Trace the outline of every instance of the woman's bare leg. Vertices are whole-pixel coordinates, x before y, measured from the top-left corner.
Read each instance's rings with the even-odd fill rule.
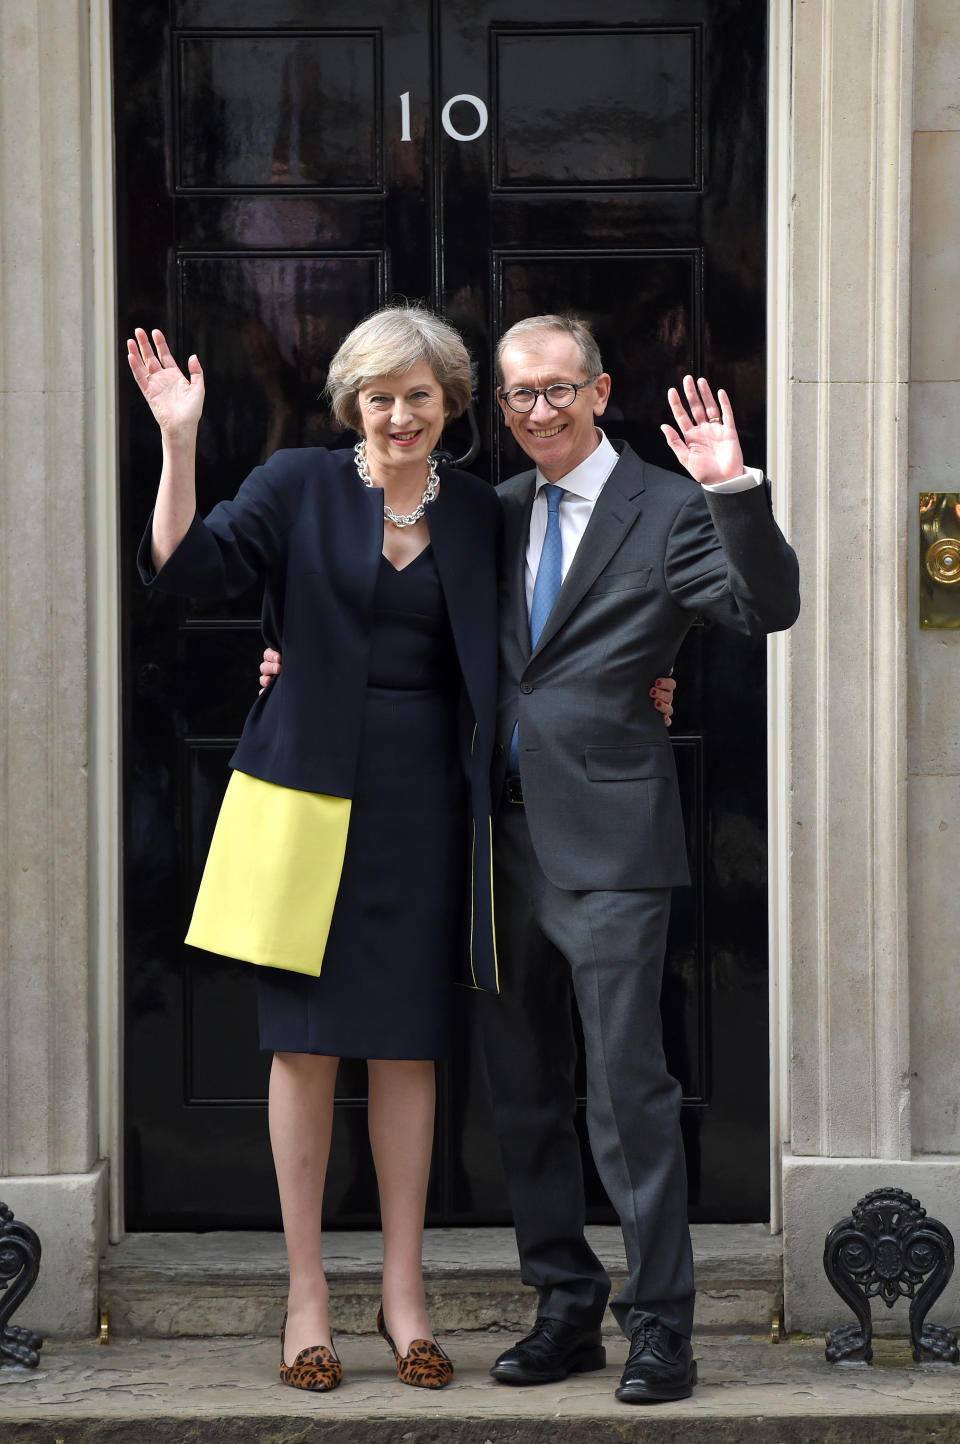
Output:
[[[339,1059],[322,1055],[276,1052],[272,1062],[269,1093],[269,1121],[271,1142],[279,1190],[290,1277],[284,1358],[289,1365],[304,1347],[321,1344],[331,1347],[327,1285],[323,1269],[321,1235],[323,1195],[331,1138],[335,1086]]]
[[[434,1337],[426,1311],[422,1267],[422,1251],[424,1216],[432,1151],[435,1104],[435,1068],[432,1060],[368,1060],[369,1090],[368,1116],[370,1140],[378,1181],[384,1245],[383,1304],[386,1325],[400,1353],[405,1355],[413,1339]]]

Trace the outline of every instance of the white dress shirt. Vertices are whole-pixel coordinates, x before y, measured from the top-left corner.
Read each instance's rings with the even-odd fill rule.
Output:
[[[601,430],[597,427],[598,445],[586,459],[556,483],[565,490],[558,509],[562,549],[561,579],[565,579],[591,516],[595,504],[610,474],[620,458],[617,452]],[[537,470],[535,483],[536,491],[531,514],[526,555],[525,584],[528,615],[531,605],[535,581],[546,530],[548,507],[543,488],[549,481]],[[721,493],[739,492],[763,484],[763,473],[755,468],[747,468],[742,476],[707,486],[706,490]]]

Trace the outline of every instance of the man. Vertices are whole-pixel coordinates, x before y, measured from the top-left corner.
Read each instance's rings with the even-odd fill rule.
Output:
[[[501,663],[498,744],[502,801],[494,832],[494,878],[501,995],[479,995],[486,1059],[524,1279],[540,1296],[533,1332],[499,1357],[490,1372],[503,1384],[535,1384],[605,1365],[600,1326],[611,1283],[584,1236],[584,1194],[575,1116],[573,1002],[580,1012],[585,1046],[588,1132],[597,1169],[622,1225],[630,1279],[611,1307],[632,1346],[616,1397],[631,1404],[688,1397],[697,1378],[690,1341],[694,1294],[678,1084],[666,1071],[661,1039],[659,999],[671,887],[689,881],[675,770],[670,746],[647,701],[648,678],[666,674],[693,619],[700,614],[754,636],[791,626],[799,610],[796,558],[776,526],[762,475],[745,471],[729,398],[685,377],[686,407],[675,389],[667,394],[677,426],[661,428],[692,481],[643,462],[623,443],[612,444],[594,424],[607,406],[611,383],[587,326],[566,317],[540,315],[508,330],[498,347],[499,401],[504,422],[535,467],[500,486],[505,531],[501,597]]]

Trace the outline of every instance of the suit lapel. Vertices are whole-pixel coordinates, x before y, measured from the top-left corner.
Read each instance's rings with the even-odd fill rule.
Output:
[[[609,561],[641,513],[641,494],[645,488],[643,463],[629,447],[624,446],[621,457],[608,478],[597,500],[573,561],[532,655],[537,656],[563,625]]]
[[[535,470],[515,478],[512,484],[518,487],[518,494],[510,497],[505,507],[503,563],[508,583],[507,596],[508,616],[504,618],[504,633],[512,632],[525,659],[530,656],[530,634],[529,617],[526,599],[526,556],[532,507],[535,495]]]
[[[477,644],[477,599],[483,596],[483,585],[477,571],[478,566],[490,567],[491,558],[486,550],[479,551],[471,535],[471,509],[458,504],[454,490],[457,482],[445,479],[441,468],[441,486],[437,498],[427,511],[428,528],[456,648],[468,695],[476,717],[482,717],[491,700],[482,696],[485,684],[475,664],[480,653]]]
[[[344,590],[357,594],[363,616],[371,615],[383,544],[383,522],[382,492],[376,488],[368,489],[360,482],[351,451],[333,452],[340,487],[335,495],[337,525],[341,540],[338,556],[338,568],[341,575],[340,584]],[[318,506],[324,499],[324,493],[319,488],[316,493]]]

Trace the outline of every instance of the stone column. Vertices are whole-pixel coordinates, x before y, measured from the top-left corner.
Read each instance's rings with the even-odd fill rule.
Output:
[[[917,1156],[912,1124],[907,842],[908,835],[907,654],[916,619],[915,589],[908,586],[908,538],[917,545],[908,503],[909,291],[914,0],[795,0],[793,26],[789,332],[786,343],[790,526],[804,577],[804,612],[790,639],[786,669],[791,740],[786,820],[790,957],[781,981],[789,1064],[783,1184],[786,1316],[789,1329],[817,1329],[851,1317],[824,1279],[821,1260],[825,1232],[872,1186],[904,1187],[960,1234],[960,1160]],[[956,1287],[938,1312],[947,1319],[956,1308]]]
[[[98,880],[92,830],[96,809],[90,695],[93,475],[95,442],[94,241],[91,194],[90,20],[97,7],[80,0],[5,0],[0,9],[0,244],[4,261],[0,304],[0,534],[3,548],[0,587],[5,677],[0,702],[2,895],[0,909],[0,1198],[40,1234],[44,1252],[40,1282],[17,1319],[46,1333],[92,1332],[96,1319],[97,1269],[105,1217],[105,1165],[99,1160],[97,984],[94,943],[98,935]]]

